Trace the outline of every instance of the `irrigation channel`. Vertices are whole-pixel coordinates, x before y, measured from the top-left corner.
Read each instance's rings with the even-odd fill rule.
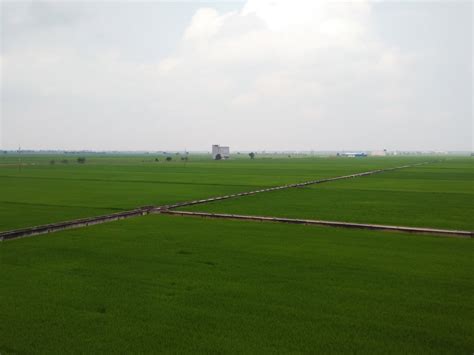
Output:
[[[316,225],[359,229],[378,230],[401,232],[421,234],[427,234],[451,237],[468,238],[472,238],[473,232],[469,231],[428,228],[397,226],[345,222],[318,220],[299,219],[274,217],[228,214],[182,211],[177,211],[167,210],[159,213],[180,216],[190,216],[208,218],[255,221],[293,224]]]
[[[290,223],[309,224],[316,224],[352,228],[360,228],[386,230],[396,230],[401,232],[420,233],[425,233],[443,235],[472,237],[472,232],[468,231],[463,231],[443,230],[428,228],[419,228],[375,225],[325,221],[291,219],[271,217],[229,215],[219,214],[221,215],[186,212],[170,211],[176,208],[201,204],[223,200],[285,189],[302,187],[310,185],[371,175],[395,170],[408,168],[426,164],[426,163],[420,163],[370,171],[330,178],[321,179],[273,187],[257,190],[227,195],[160,206],[146,206],[127,211],[100,216],[79,219],[26,228],[0,232],[0,241],[51,233],[68,229],[73,229],[125,219],[145,215],[152,213],[159,213],[181,215],[198,215],[217,218],[228,218],[267,221]]]

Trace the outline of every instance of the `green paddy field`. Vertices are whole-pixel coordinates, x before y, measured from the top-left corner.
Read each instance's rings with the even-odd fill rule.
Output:
[[[0,354],[129,353],[408,353],[471,354],[474,350],[474,251],[472,240],[432,236],[297,225],[206,219],[161,215],[148,216],[28,238],[0,242]],[[20,170],[15,155],[0,155],[0,231],[125,210],[146,205],[158,205],[232,193],[419,162],[430,163],[418,167],[296,189],[268,193],[186,208],[190,210],[419,226],[472,230],[474,169],[471,158],[397,157],[356,159],[315,157],[250,159],[237,156],[228,161],[211,162],[207,156],[190,156],[190,161],[154,161],[155,156],[87,156],[86,164],[76,164],[69,155],[69,164],[49,163],[64,158],[56,156],[23,156]]]
[[[202,205],[183,208],[183,210],[222,213],[315,219],[350,222],[399,225],[467,230],[474,230],[474,166],[471,161],[466,159],[440,162],[358,178],[350,179],[286,190],[272,192]]]
[[[192,156],[187,163],[183,162],[176,156],[172,162],[165,162],[163,156],[158,156],[159,162],[154,162],[155,156],[89,156],[85,165],[75,163],[76,156],[23,156],[21,170],[17,167],[18,158],[11,153],[0,157],[0,230],[6,230],[131,209],[147,205],[160,205],[259,189],[263,187],[268,187],[389,167],[437,159],[433,158],[354,159],[316,158],[271,158],[251,160],[247,158],[237,158],[227,161],[212,161],[209,156]],[[59,162],[65,158],[70,162],[66,165]],[[57,162],[53,165],[49,164],[51,159]]]

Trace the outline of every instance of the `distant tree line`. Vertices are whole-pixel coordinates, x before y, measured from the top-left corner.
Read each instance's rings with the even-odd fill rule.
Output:
[[[69,162],[69,160],[67,159],[63,159],[59,161],[57,161],[53,159],[54,160],[50,160],[50,165],[52,165],[56,164],[56,162],[63,164],[68,164]],[[84,164],[86,162],[86,158],[84,157],[81,157],[77,158],[77,163],[82,164]]]

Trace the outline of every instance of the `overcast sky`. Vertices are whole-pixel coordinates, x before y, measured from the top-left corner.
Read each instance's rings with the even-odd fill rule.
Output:
[[[1,1],[1,94],[0,149],[15,149],[20,145],[25,149],[160,150],[209,150],[212,143],[230,145],[231,150],[348,150],[356,149],[423,150],[471,150],[473,146],[472,89],[473,7],[470,1],[339,2],[307,0],[263,1],[250,0],[241,2],[71,1]]]

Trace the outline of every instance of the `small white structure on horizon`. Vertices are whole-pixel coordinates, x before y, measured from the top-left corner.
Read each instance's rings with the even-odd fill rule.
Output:
[[[386,156],[387,154],[387,150],[385,149],[383,150],[373,151],[369,154],[372,156]]]
[[[367,153],[363,152],[344,152],[339,155],[346,157],[367,157]]]
[[[212,156],[214,160],[227,159],[230,157],[230,148],[227,146],[212,145]]]

